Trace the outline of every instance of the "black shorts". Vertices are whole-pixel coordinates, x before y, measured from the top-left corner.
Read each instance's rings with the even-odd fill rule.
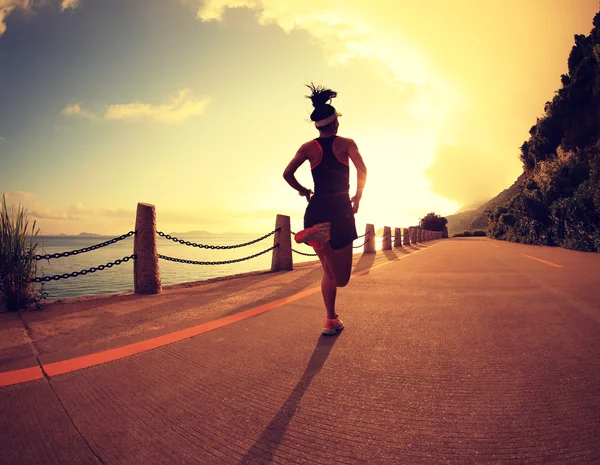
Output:
[[[351,243],[358,237],[351,203],[348,195],[320,196],[315,195],[311,199],[305,213],[304,220],[304,229],[319,223],[327,222],[331,222],[331,234],[330,245],[335,250],[341,249]]]

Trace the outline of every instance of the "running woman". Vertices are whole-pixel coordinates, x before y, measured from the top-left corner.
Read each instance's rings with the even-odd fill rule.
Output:
[[[296,243],[305,243],[313,247],[321,262],[324,270],[321,287],[326,313],[322,334],[332,335],[345,327],[335,310],[337,287],[345,287],[350,279],[352,264],[352,245],[357,236],[354,215],[358,210],[366,179],[367,170],[356,144],[352,139],[337,136],[339,124],[337,116],[341,116],[329,102],[338,95],[335,91],[312,84],[308,86],[311,92],[310,98],[314,107],[311,118],[319,132],[319,137],[303,144],[285,169],[283,178],[309,202],[304,217],[304,229],[295,235]],[[309,161],[314,183],[314,196],[312,190],[302,186],[295,177],[295,172],[305,161]],[[357,171],[357,191],[353,197],[349,198],[349,163],[351,159]]]

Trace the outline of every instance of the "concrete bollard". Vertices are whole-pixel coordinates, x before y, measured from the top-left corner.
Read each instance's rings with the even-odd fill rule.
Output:
[[[365,232],[366,234],[365,238],[364,253],[376,253],[375,233],[374,224],[367,224]]]
[[[415,244],[418,242],[417,239],[417,228],[415,227],[411,227],[411,244]]]
[[[279,244],[279,246],[274,249],[273,248],[271,271],[293,270],[291,235],[290,216],[277,214],[275,228],[281,230],[274,232],[274,240],[273,245]]]
[[[445,226],[443,229],[441,236],[441,238],[448,238],[448,228]]]
[[[394,247],[402,247],[402,238],[400,228],[396,227],[394,231]]]
[[[416,230],[417,239],[417,243],[422,243],[423,241],[422,233],[423,233],[422,229],[421,227],[417,227]]]
[[[410,245],[410,228],[403,228],[404,239],[403,240],[403,245],[406,246]]]
[[[384,226],[383,232],[382,249],[383,250],[391,250],[391,246],[392,242],[391,239],[391,228],[388,226]]]
[[[136,257],[134,261],[134,292],[137,294],[156,294],[160,293],[162,288],[161,284],[156,240],[157,236],[156,229],[156,213],[154,205],[143,203],[138,203],[137,207],[135,228],[134,247],[134,253]]]

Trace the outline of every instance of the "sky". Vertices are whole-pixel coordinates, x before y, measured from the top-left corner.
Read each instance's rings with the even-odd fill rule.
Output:
[[[369,172],[356,223],[360,232],[366,223],[399,227],[414,225],[429,212],[447,216],[466,206],[482,203],[509,187],[522,171],[518,149],[560,85],[575,34],[588,34],[599,5],[598,0],[431,0],[420,2],[401,0],[129,0],[0,0],[0,188],[10,204],[22,204],[43,235],[91,233],[119,235],[134,228],[137,202],[155,204],[158,229],[167,232],[194,231],[265,233],[273,230],[276,214],[290,215],[293,229],[300,229],[306,201],[284,182],[282,172],[301,144],[319,135],[308,117],[312,110],[305,85],[311,81],[339,92],[333,104],[341,113],[339,135],[355,139]],[[296,176],[305,187],[312,187],[310,168],[304,163]],[[350,195],[354,195],[356,175],[352,171]]]

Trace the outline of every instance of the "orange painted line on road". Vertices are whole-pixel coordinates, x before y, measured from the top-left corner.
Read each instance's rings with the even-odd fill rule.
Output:
[[[552,262],[546,261],[542,259],[537,258],[529,255],[524,254],[520,254],[522,255],[529,258],[546,264],[551,266],[559,268],[563,268],[563,266],[556,264]]]
[[[57,362],[42,365],[46,374],[51,377],[114,361],[187,339],[274,309],[321,291],[320,285],[305,290],[290,296],[222,318],[189,328],[124,346],[104,351]],[[0,387],[44,378],[40,367],[35,367],[11,372],[0,373]],[[357,277],[373,270],[408,257],[425,249],[421,249],[404,256],[379,264],[352,274],[351,277]],[[34,374],[34,370],[40,373]]]
[[[320,286],[305,290],[296,294],[232,315],[189,328],[150,339],[109,350],[44,365],[44,369],[48,376],[55,376],[124,358],[133,355],[187,339],[213,330],[248,318],[260,314],[315,293],[320,290]]]
[[[41,368],[38,366],[34,367],[16,370],[0,373],[0,387],[3,387],[11,385],[42,379],[44,378]]]

